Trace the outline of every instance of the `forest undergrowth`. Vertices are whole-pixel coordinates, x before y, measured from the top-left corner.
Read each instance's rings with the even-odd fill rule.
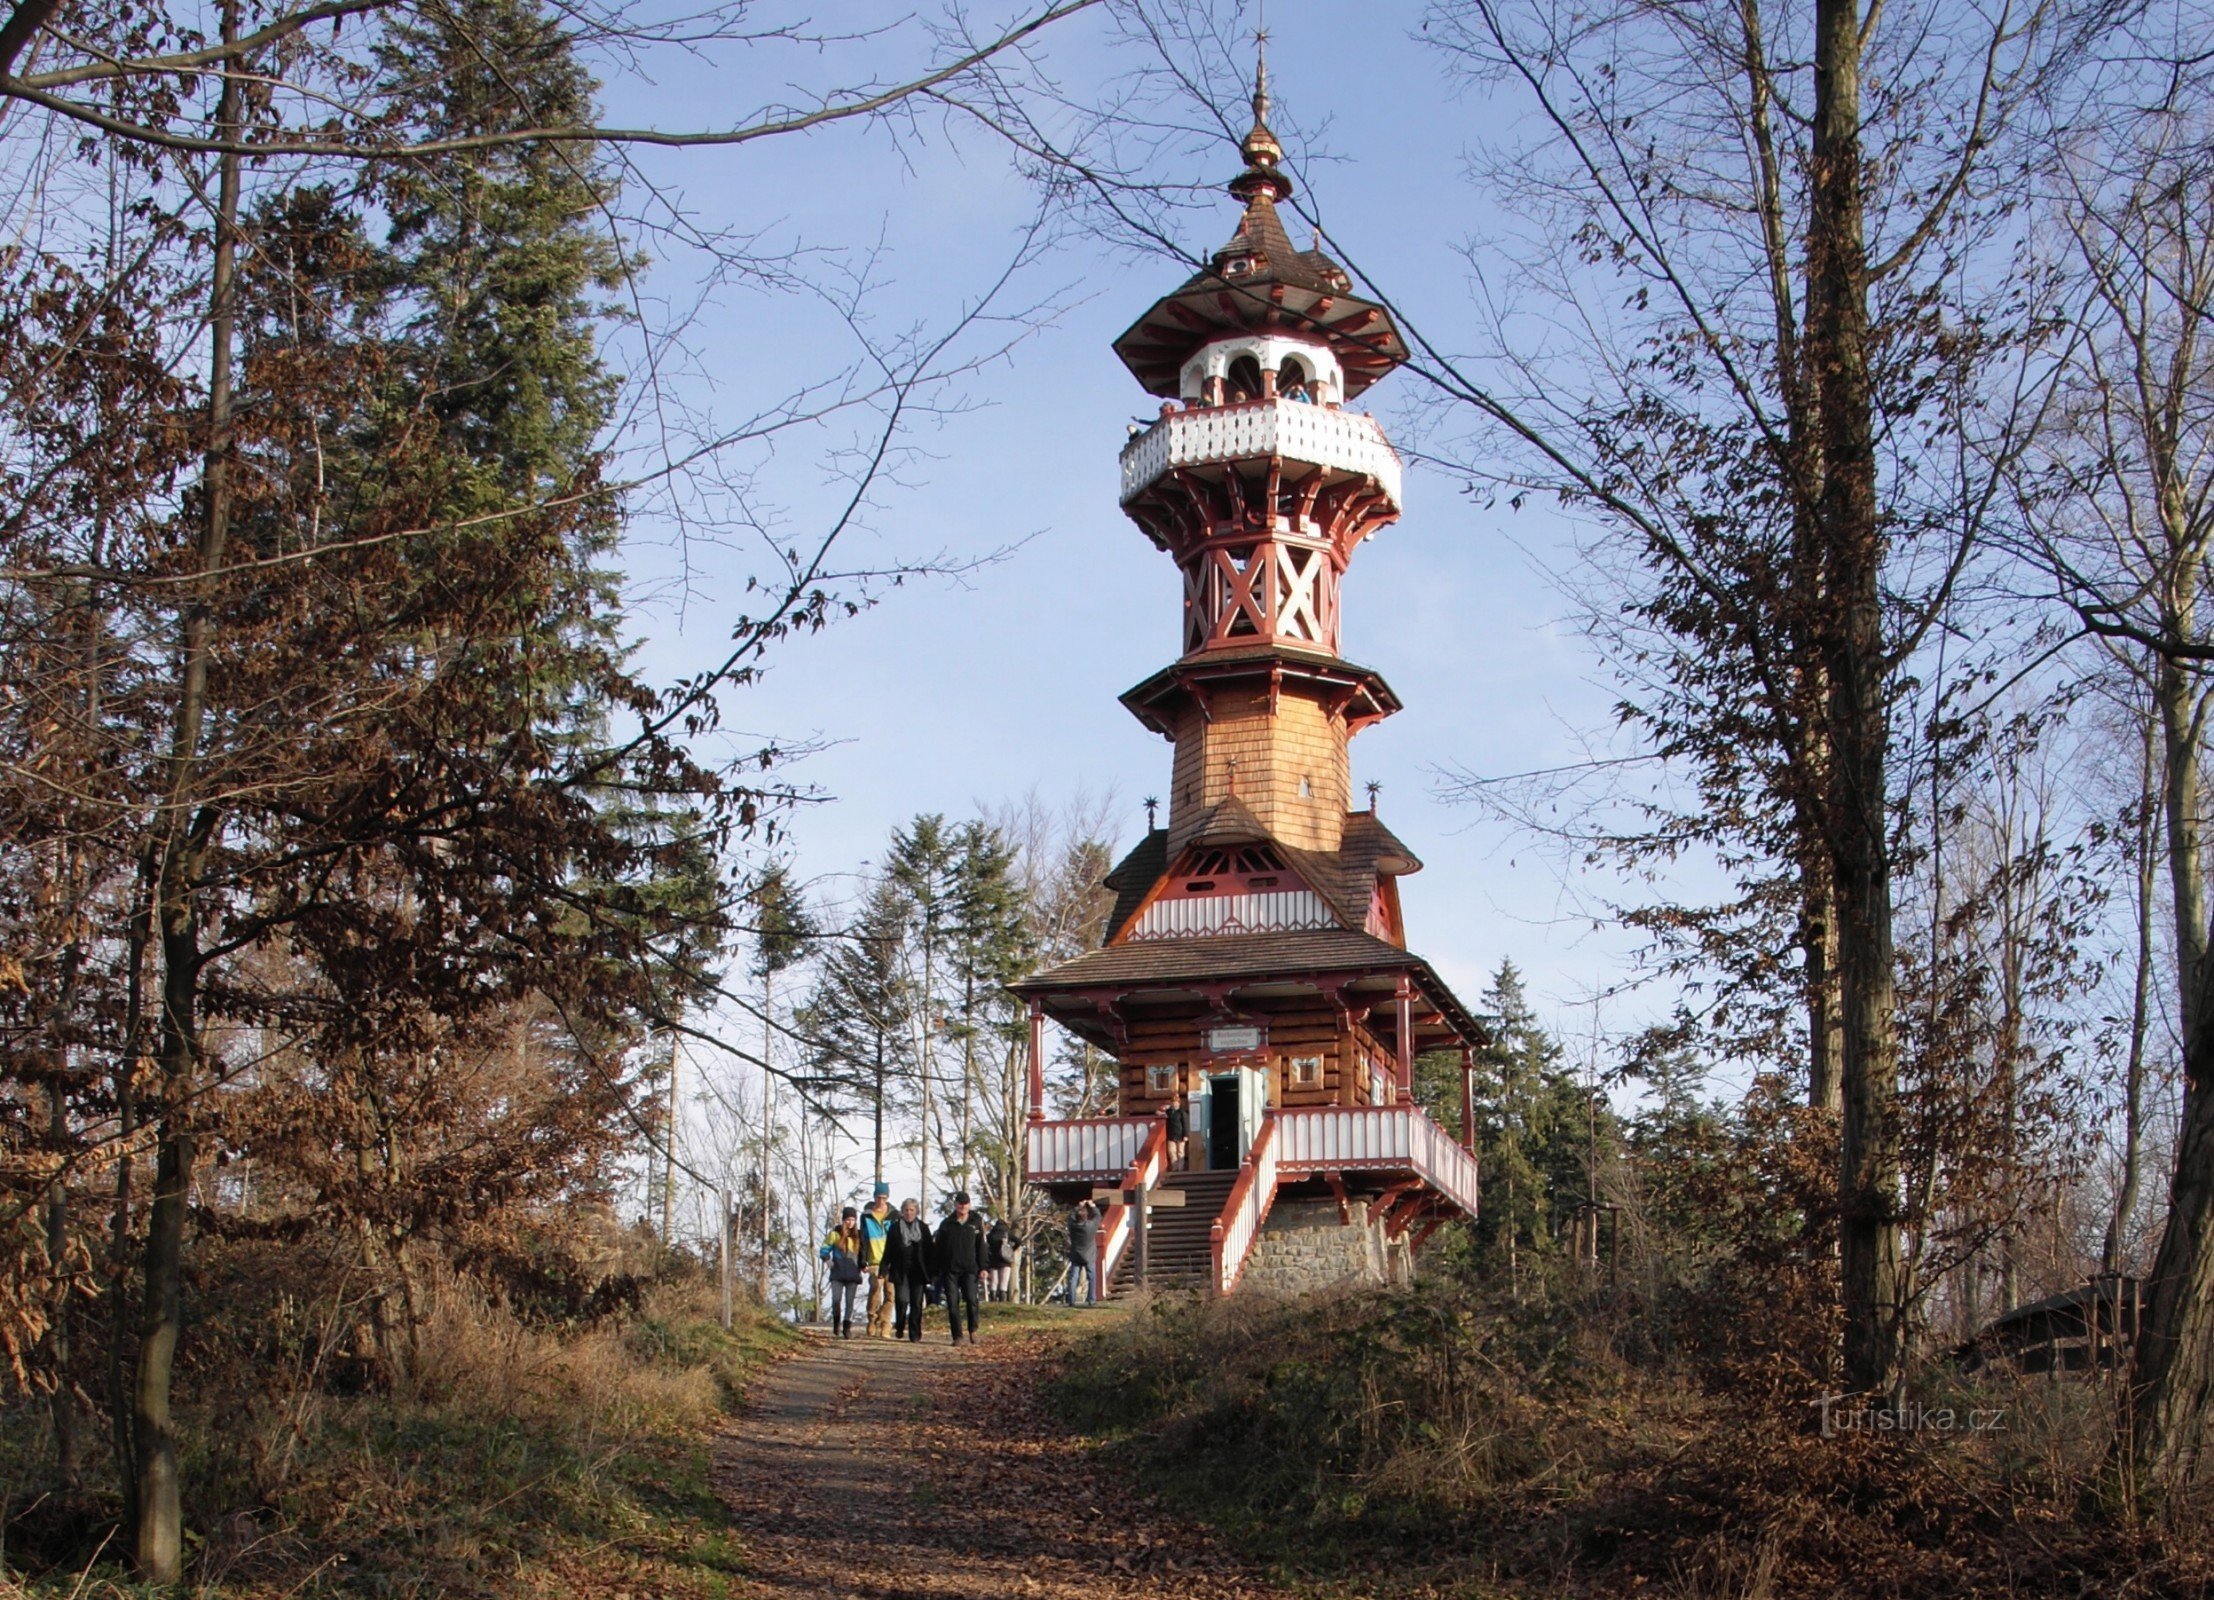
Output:
[[[208,1321],[195,1331],[193,1450],[186,1459],[186,1495],[196,1539],[183,1592],[210,1600],[327,1596],[723,1595],[737,1562],[710,1479],[711,1433],[762,1366],[797,1342],[789,1326],[742,1302],[726,1333],[714,1284],[695,1264],[663,1256],[593,1313],[564,1319],[524,1313],[449,1279],[419,1305],[405,1376],[378,1382],[347,1360],[332,1321],[344,1298],[276,1292],[253,1275],[252,1251],[215,1252]],[[0,1507],[6,1530],[0,1596],[81,1599],[157,1593],[132,1581],[112,1490],[49,1491]],[[51,1482],[45,1408],[19,1402],[0,1415],[0,1483]]]
[[[1102,1440],[1106,1455],[1179,1504],[1199,1509],[1248,1553],[1322,1592],[1436,1596],[1664,1594],[1702,1600],[1839,1596],[2203,1596],[2214,1582],[2214,1556],[2193,1522],[2154,1527],[2117,1499],[2111,1468],[2117,1386],[2012,1373],[1966,1376],[1940,1361],[1920,1372],[1897,1426],[1877,1426],[1836,1404],[1824,1435],[1822,1340],[1790,1303],[1677,1297],[1658,1305],[1622,1288],[1510,1298],[1502,1288],[1448,1275],[1405,1290],[1366,1289],[1302,1298],[1163,1299],[1072,1344],[1053,1392],[1061,1416]]]

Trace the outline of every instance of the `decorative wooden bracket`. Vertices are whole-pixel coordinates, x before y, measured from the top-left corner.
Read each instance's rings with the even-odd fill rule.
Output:
[[[1350,1225],[1352,1220],[1352,1201],[1340,1171],[1333,1169],[1324,1172],[1323,1177],[1339,1206],[1342,1225]]]
[[[1096,1013],[1107,1028],[1118,1049],[1127,1048],[1129,1041],[1127,1022],[1121,1010],[1120,997],[1108,998],[1094,996],[1092,1003]]]
[[[1435,1196],[1425,1189],[1421,1189],[1407,1196],[1394,1206],[1385,1221],[1386,1239],[1395,1240],[1402,1236],[1415,1219],[1432,1209],[1435,1204]]]
[[[1377,1223],[1407,1192],[1422,1188],[1421,1180],[1407,1178],[1388,1187],[1368,1204],[1367,1221],[1371,1224]]]

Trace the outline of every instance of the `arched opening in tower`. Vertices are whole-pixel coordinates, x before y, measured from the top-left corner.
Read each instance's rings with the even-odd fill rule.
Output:
[[[1261,398],[1263,391],[1262,372],[1257,358],[1244,354],[1233,361],[1228,370],[1226,384],[1226,403],[1232,405],[1246,404]]]

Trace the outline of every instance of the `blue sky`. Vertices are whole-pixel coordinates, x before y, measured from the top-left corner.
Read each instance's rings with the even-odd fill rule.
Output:
[[[1112,787],[1123,845],[1143,828],[1142,797],[1165,789],[1170,748],[1131,720],[1115,696],[1177,653],[1176,572],[1116,509],[1116,456],[1131,419],[1154,408],[1109,351],[1113,336],[1184,275],[1178,266],[1076,241],[1053,251],[1026,280],[1067,300],[1060,316],[961,387],[970,409],[928,430],[854,547],[874,562],[1020,548],[970,577],[902,586],[865,614],[779,648],[766,681],[726,700],[726,722],[747,732],[823,746],[790,772],[830,796],[792,824],[799,869],[833,883],[879,851],[891,827],[920,810],[963,814],[1035,791],[1048,798]],[[1410,939],[1473,1004],[1500,958],[1512,956],[1564,1032],[1590,1030],[1589,993],[1624,976],[1627,938],[1591,923],[1590,891],[1541,852],[1438,796],[1441,765],[1501,774],[1575,759],[1576,729],[1604,726],[1612,700],[1541,571],[1567,533],[1544,512],[1479,508],[1419,465],[1409,474],[1406,517],[1361,550],[1344,587],[1345,654],[1385,673],[1407,708],[1354,744],[1355,782],[1381,781],[1383,817],[1427,862],[1403,887]],[[1330,160],[1302,164],[1334,235],[1431,329],[1452,332],[1469,290],[1457,242],[1499,225],[1460,174],[1465,152],[1499,131],[1487,105],[1451,94],[1408,6],[1344,7],[1276,0],[1268,18],[1280,133],[1321,132]],[[846,252],[882,240],[881,325],[938,321],[996,271],[1035,199],[989,140],[934,137],[896,150],[876,131],[857,129],[651,161],[703,222]],[[718,293],[684,336],[689,365],[673,386],[719,418],[834,362],[839,330],[801,298],[736,287]],[[645,638],[640,664],[657,680],[696,670],[716,655],[752,564],[746,551],[684,543],[666,516],[645,517],[629,553]],[[821,526],[839,495],[823,456],[845,436],[836,424],[780,443],[756,489],[799,532]],[[702,69],[696,81],[612,85],[613,115],[675,123],[773,95],[772,81],[738,83]],[[1134,65],[1084,18],[1047,45],[1053,70],[1076,96]],[[1226,195],[1186,223],[1184,246],[1204,253],[1230,234],[1237,208]],[[671,305],[688,302],[702,264],[675,251],[646,280]],[[1400,376],[1363,401],[1401,436],[1417,394]],[[1227,144],[1211,159],[1225,181],[1239,163]],[[1640,1006],[1632,1000],[1608,1012],[1616,1027]]]

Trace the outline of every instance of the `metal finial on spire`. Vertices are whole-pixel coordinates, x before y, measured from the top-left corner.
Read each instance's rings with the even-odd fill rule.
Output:
[[[1280,203],[1291,195],[1292,181],[1278,169],[1285,152],[1267,122],[1270,109],[1266,55],[1267,32],[1265,27],[1255,30],[1256,64],[1252,102],[1254,124],[1239,145],[1247,169],[1228,186],[1233,194],[1249,203],[1260,194]]]
[[[1378,796],[1382,785],[1380,781],[1371,779],[1365,785],[1369,802],[1369,810],[1372,815],[1376,812]]]
[[[1156,831],[1156,813],[1159,802],[1156,796],[1146,796],[1142,803],[1147,814],[1147,822],[1148,832]]]

